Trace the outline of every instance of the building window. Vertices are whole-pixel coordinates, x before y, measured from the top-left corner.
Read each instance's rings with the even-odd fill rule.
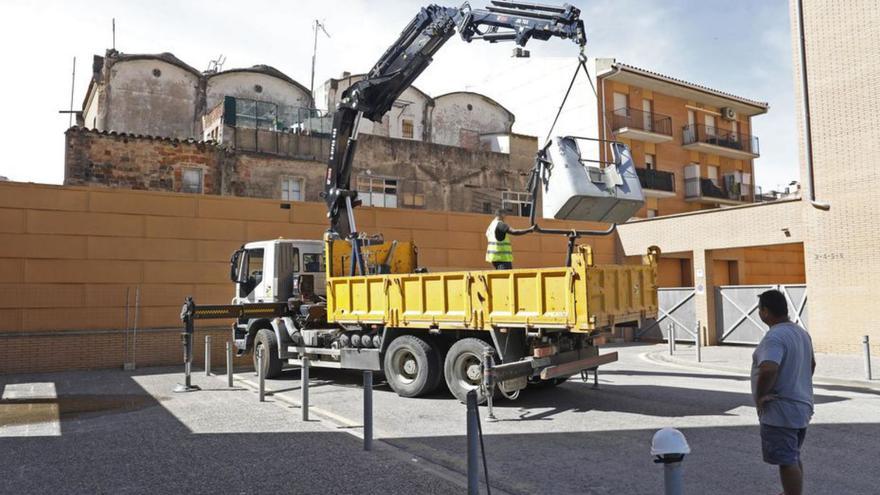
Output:
[[[656,158],[654,154],[646,154],[645,157],[645,168],[649,170],[656,170]]]
[[[273,103],[240,98],[235,98],[235,126],[239,127],[269,129],[276,129],[278,125],[278,106]]]
[[[182,174],[182,192],[193,193],[203,193],[203,170],[196,168],[184,168]]]
[[[357,182],[358,197],[364,206],[369,206],[395,208],[398,206],[398,179],[369,176],[359,176]]]
[[[502,209],[507,212],[513,215],[526,217],[530,216],[532,206],[530,194],[524,192],[504,191],[502,194]]]
[[[304,201],[304,180],[301,178],[283,178],[281,181],[281,199],[285,201]]]
[[[403,119],[401,127],[402,127],[402,137],[408,139],[414,139],[414,125],[413,120],[409,119]]]
[[[401,198],[403,207],[412,208],[425,208],[426,205],[425,200],[424,186],[422,181],[412,180],[403,181],[401,185]]]

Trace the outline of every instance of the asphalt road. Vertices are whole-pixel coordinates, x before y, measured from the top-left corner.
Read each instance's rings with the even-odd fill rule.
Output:
[[[274,392],[262,405],[255,397],[253,372],[238,373],[235,389],[225,389],[225,378],[194,374],[195,382],[210,390],[181,395],[168,392],[178,378],[166,369],[127,373],[119,371],[0,377],[0,385],[55,382],[59,417],[57,430],[33,428],[33,436],[15,437],[27,417],[21,410],[27,398],[0,401],[0,472],[5,473],[0,493],[162,493],[187,491],[193,493],[463,493],[465,465],[465,408],[445,390],[423,399],[401,399],[379,381],[374,392],[376,451],[361,450],[362,400],[361,377],[359,373],[312,368],[310,393],[312,422],[301,422],[299,371],[290,369],[280,379],[267,381],[267,389]],[[662,492],[662,467],[653,463],[648,451],[653,433],[661,427],[672,426],[683,430],[693,451],[684,461],[686,493],[779,493],[775,469],[761,462],[757,424],[746,375],[711,372],[657,363],[645,358],[650,347],[619,348],[622,360],[600,371],[599,390],[574,379],[554,389],[524,392],[518,400],[497,402],[493,422],[481,411],[492,493],[532,493],[645,494]],[[845,386],[816,387],[817,412],[803,448],[807,493],[876,493],[880,438],[880,392]],[[43,408],[53,399],[31,399]]]

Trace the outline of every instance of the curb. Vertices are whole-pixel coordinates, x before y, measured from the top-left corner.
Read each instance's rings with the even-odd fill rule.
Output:
[[[750,376],[750,374],[739,368],[721,366],[702,363],[698,363],[692,360],[686,360],[667,355],[667,351],[654,351],[641,354],[644,359],[657,364],[668,366],[674,366],[707,371],[716,371],[743,376]],[[880,383],[841,379],[837,378],[819,376],[815,376],[813,381],[814,385],[839,386],[844,386],[863,389],[867,391],[880,391]]]

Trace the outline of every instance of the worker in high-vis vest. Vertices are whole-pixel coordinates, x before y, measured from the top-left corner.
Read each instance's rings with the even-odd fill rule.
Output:
[[[498,210],[495,217],[486,230],[487,246],[486,257],[486,261],[492,263],[495,269],[502,270],[513,268],[513,256],[512,247],[509,234],[510,230],[509,225],[504,222],[504,214],[503,210]]]

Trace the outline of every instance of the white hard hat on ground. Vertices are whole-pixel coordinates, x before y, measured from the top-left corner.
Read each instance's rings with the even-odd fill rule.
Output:
[[[651,455],[660,456],[670,454],[690,454],[690,448],[684,436],[678,429],[667,427],[657,431],[653,437],[651,449]]]

